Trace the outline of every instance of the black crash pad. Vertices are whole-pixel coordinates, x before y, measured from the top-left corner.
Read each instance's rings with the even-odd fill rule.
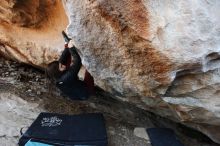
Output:
[[[67,115],[47,113],[41,113],[28,129],[22,136],[19,141],[19,146],[24,146],[27,141],[31,139],[34,139],[35,141],[49,143],[56,143],[57,146],[61,146],[66,145],[64,146],[83,145],[84,145],[107,146],[107,136],[105,126],[104,118],[102,114],[94,113],[89,114],[73,115]]]

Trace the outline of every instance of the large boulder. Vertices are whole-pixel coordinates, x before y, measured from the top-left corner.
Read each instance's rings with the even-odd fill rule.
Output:
[[[67,29],[69,35],[75,42],[85,66],[93,76],[97,85],[114,95],[114,97],[125,102],[129,102],[136,106],[155,113],[194,128],[209,136],[214,141],[220,143],[220,33],[220,14],[218,11],[220,5],[220,1],[216,0],[165,0],[161,1],[157,0],[48,0],[2,0],[0,4],[0,54],[35,66],[42,67],[49,62],[58,58],[63,46],[63,41],[60,31],[65,29],[69,21]]]
[[[64,42],[61,33],[61,31],[65,29],[68,23],[68,19],[63,8],[62,1],[58,0],[1,0],[0,5],[0,53],[6,57],[12,58],[22,62],[30,64],[38,67],[42,67],[49,62],[58,58],[59,57],[59,53],[63,48],[63,44]]]
[[[94,77],[97,85],[115,95],[118,99],[132,103],[139,107],[148,110],[195,128],[203,132],[216,142],[220,143],[220,39],[220,14],[218,11],[220,5],[220,1],[214,0],[207,1],[203,0],[175,0],[171,1],[167,0],[162,1],[156,0],[73,0],[64,0],[65,6],[69,19],[70,23],[67,29],[70,36],[74,39],[77,46],[83,59],[83,63]]]

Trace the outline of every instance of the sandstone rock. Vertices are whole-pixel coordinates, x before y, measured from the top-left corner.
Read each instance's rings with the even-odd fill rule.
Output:
[[[117,95],[118,99],[132,103],[142,108],[156,113],[195,128],[206,134],[216,142],[220,143],[220,138],[219,134],[220,126],[220,54],[220,16],[218,12],[220,1],[212,0],[208,1],[202,0],[176,0],[170,1],[166,0],[162,1],[156,0],[119,0],[121,1],[113,0],[65,0],[64,2],[70,23],[68,26],[68,34],[74,39],[77,46],[83,59],[83,63],[95,78],[96,84],[113,94]]]
[[[38,104],[33,103],[29,103],[16,95],[8,93],[2,93],[1,91],[0,96],[0,104],[1,108],[0,113],[0,137],[1,145],[6,146],[13,146],[17,145],[18,141],[19,136],[20,138],[20,132],[19,134],[20,129],[26,127],[32,123],[33,121],[42,110],[38,108]]]
[[[85,66],[94,77],[97,85],[113,94],[120,100],[131,103],[139,107],[153,112],[199,130],[206,134],[216,142],[220,143],[220,137],[219,133],[220,127],[220,59],[220,16],[218,12],[220,1],[214,0],[176,0],[170,1],[166,0],[162,1],[156,0],[107,0],[63,0],[70,24],[68,26],[68,34],[73,38],[83,60]],[[0,54],[38,67],[42,67],[49,62],[57,59],[62,48],[63,40],[60,32],[67,26],[68,20],[60,0],[29,0],[25,1],[13,0],[2,0],[0,6]]]
[[[62,1],[58,0],[27,0],[23,1],[17,0],[2,0],[0,4],[0,54],[13,59],[39,67],[42,67],[49,62],[54,60],[58,58],[60,52],[63,48],[64,41],[60,32],[66,28],[68,21],[66,15],[63,8]]]

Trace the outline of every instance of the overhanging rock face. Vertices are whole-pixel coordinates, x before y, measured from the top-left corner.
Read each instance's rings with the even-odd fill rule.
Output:
[[[1,0],[0,5],[0,54],[10,58],[36,66],[41,67],[45,66],[49,62],[58,58],[59,53],[63,48],[63,44],[64,42],[61,33],[62,30],[66,28],[68,21],[67,17],[63,8],[62,1],[58,0]]]
[[[162,1],[156,0],[89,0],[63,0],[70,23],[68,27],[68,33],[74,40],[81,53],[83,59],[83,63],[94,77],[98,85],[108,91],[116,95],[120,99],[135,104],[140,107],[154,112],[161,115],[195,128],[203,132],[216,142],[220,143],[220,39],[220,14],[218,10],[220,6],[220,1],[212,0],[208,1],[202,0],[176,0],[170,1],[166,0]]]
[[[220,1],[216,0],[175,0],[171,1],[165,0],[162,1],[156,0],[51,0],[2,0],[0,4],[0,54],[35,66],[42,67],[49,62],[58,58],[64,42],[60,32],[66,28],[69,18],[69,24],[67,28],[68,33],[75,41],[75,43],[79,50],[84,64],[94,77],[97,85],[115,95],[115,97],[126,102],[130,102],[139,107],[184,124],[193,127],[209,136],[214,141],[220,143],[220,28],[220,13],[218,13],[220,5]],[[63,8],[63,3],[65,8],[66,14]]]

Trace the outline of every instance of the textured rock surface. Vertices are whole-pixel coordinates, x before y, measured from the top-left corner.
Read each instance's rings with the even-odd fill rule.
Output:
[[[162,1],[156,0],[86,0],[63,0],[69,20],[70,24],[67,29],[69,34],[75,41],[76,46],[79,48],[84,64],[94,77],[97,85],[115,95],[118,99],[132,103],[141,108],[152,111],[158,114],[197,129],[201,131],[220,144],[220,51],[220,14],[218,11],[220,5],[220,1],[216,0],[175,0],[171,1],[167,0]],[[62,5],[62,1],[58,0],[2,0],[0,4],[0,52],[1,54],[29,64],[42,67],[47,63],[57,58],[59,53],[62,49],[63,40],[60,33],[67,25],[68,21]]]
[[[16,95],[8,93],[2,93],[1,91],[0,96],[0,107],[1,105],[0,114],[0,144],[3,146],[13,146],[17,145],[18,141],[18,137],[20,136],[20,129],[26,127],[32,123],[33,121],[37,116],[40,111],[37,107],[38,107],[38,104],[30,103],[20,98]]]
[[[63,46],[63,39],[61,35],[61,31],[66,28],[68,21],[65,13],[63,8],[62,1],[58,0],[2,0],[0,4],[0,54],[17,60],[37,66],[43,66],[52,60],[57,58],[60,50],[62,50]]]
[[[220,1],[214,0],[183,0],[179,1],[175,0],[171,1],[166,0],[162,1],[156,0],[107,0],[64,0],[70,23],[68,27],[68,33],[74,40],[82,55],[84,64],[94,77],[98,85],[108,91],[118,96],[119,99],[133,103],[140,107],[170,118],[174,120],[195,128],[206,134],[215,141],[220,143],[220,137],[219,133],[220,127],[220,50],[220,16],[218,12]]]

